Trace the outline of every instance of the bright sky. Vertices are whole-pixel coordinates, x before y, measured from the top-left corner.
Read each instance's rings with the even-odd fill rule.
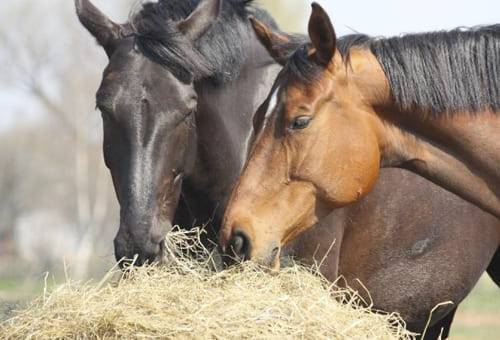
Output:
[[[419,0],[415,1],[405,0],[365,0],[361,1],[351,0],[315,0],[326,9],[330,16],[338,35],[352,33],[351,28],[359,32],[377,36],[396,35],[404,33],[431,31],[454,28],[458,26],[471,26],[489,24],[500,24],[500,0]]]

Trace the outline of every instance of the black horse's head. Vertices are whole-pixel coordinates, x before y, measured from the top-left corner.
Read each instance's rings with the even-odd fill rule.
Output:
[[[195,149],[194,113],[197,107],[197,96],[193,83],[193,70],[200,74],[208,74],[210,70],[194,47],[196,40],[201,37],[217,17],[221,0],[201,0],[192,13],[169,20],[161,20],[158,11],[169,9],[151,4],[143,5],[139,20],[120,25],[110,20],[87,0],[75,0],[78,17],[82,23],[104,49],[110,61],[104,72],[102,82],[96,96],[97,106],[101,111],[104,124],[104,156],[106,165],[110,169],[116,193],[121,209],[119,230],[114,241],[116,260],[138,256],[137,264],[160,259],[165,236],[172,226],[173,215],[178,204],[183,176],[190,170],[194,162]]]

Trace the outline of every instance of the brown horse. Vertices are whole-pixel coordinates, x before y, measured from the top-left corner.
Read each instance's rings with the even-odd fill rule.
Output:
[[[229,244],[247,256],[273,262],[281,247],[312,226],[334,209],[357,201],[371,191],[376,182],[381,167],[404,167],[423,175],[496,216],[500,216],[500,173],[496,167],[500,162],[500,132],[500,75],[500,25],[469,30],[376,40],[357,36],[343,54],[337,48],[337,40],[328,16],[319,5],[314,4],[309,26],[310,44],[304,45],[288,60],[273,89],[276,103],[257,139],[245,169],[234,190],[226,212],[220,241],[223,248]],[[260,39],[276,60],[282,62],[279,52],[286,39],[254,19],[254,26]]]
[[[434,189],[427,181],[396,170],[385,170],[373,193],[349,208],[336,210],[330,217],[332,223],[306,230],[333,209],[358,200],[370,191],[375,182],[380,164],[387,165],[389,155],[380,156],[392,150],[379,145],[380,132],[369,130],[373,121],[386,128],[390,138],[415,136],[409,146],[417,146],[417,133],[394,125],[409,114],[401,108],[400,118],[394,116],[398,102],[390,103],[394,96],[379,62],[366,47],[378,42],[361,35],[353,36],[338,49],[327,44],[329,32],[334,33],[326,13],[315,4],[310,24],[311,44],[304,45],[289,61],[283,51],[288,38],[253,19],[255,29],[261,41],[278,63],[286,65],[267,100],[273,109],[270,113],[260,109],[253,121],[259,133],[242,176],[237,184],[227,209],[220,240],[221,245],[229,254],[275,266],[279,265],[278,253],[286,251],[299,257],[319,260],[328,253],[321,269],[330,279],[335,279],[340,272],[352,286],[357,278],[366,285],[377,308],[400,311],[413,330],[421,333],[429,310],[439,302],[450,300],[458,304],[469,292],[492,258],[500,243],[499,222],[465,203],[451,205],[455,195]],[[462,115],[457,108],[464,99],[454,91],[472,88],[460,83],[448,95],[448,100],[456,99],[459,104],[441,102],[430,96],[429,108],[417,117],[427,124],[433,119],[454,119]],[[449,307],[437,313],[426,338],[437,338],[443,326],[446,338],[456,307]],[[500,256],[498,250],[488,269],[495,282],[500,283]],[[452,39],[454,34],[463,40],[459,32],[452,32],[448,36],[421,35],[421,46],[425,39]],[[469,95],[471,107],[481,107],[480,99]],[[407,46],[416,36],[401,38],[401,46]],[[426,88],[417,88],[416,98],[425,98]],[[396,121],[381,121],[388,116],[375,114],[388,111]],[[416,203],[403,210],[400,203],[409,199]],[[445,114],[438,115],[439,105],[450,105]],[[402,148],[406,138],[399,142],[394,139],[395,146]],[[490,94],[491,107],[498,107]],[[483,32],[465,32],[473,37]],[[355,101],[346,95],[355,92]],[[404,95],[409,96],[408,90],[400,89]],[[419,55],[411,52],[407,59]],[[440,84],[420,82],[436,87]],[[350,186],[357,189],[353,192],[348,191]],[[322,54],[329,49],[331,56]],[[482,31],[492,32],[493,27]],[[333,239],[336,245],[330,249]]]

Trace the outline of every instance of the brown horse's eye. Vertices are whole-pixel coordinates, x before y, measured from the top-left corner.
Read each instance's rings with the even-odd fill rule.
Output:
[[[303,129],[307,128],[310,123],[312,119],[312,117],[308,116],[300,116],[296,118],[295,119],[292,124],[291,128],[295,130]]]

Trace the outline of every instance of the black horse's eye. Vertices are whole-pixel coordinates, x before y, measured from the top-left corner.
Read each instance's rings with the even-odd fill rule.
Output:
[[[102,120],[104,125],[106,125],[114,123],[114,117],[112,112],[108,110],[104,109],[100,109],[101,113]]]
[[[103,122],[108,122],[110,119],[110,115],[108,111],[101,109],[100,108],[101,114],[101,115]]]
[[[303,129],[307,128],[310,123],[312,119],[312,117],[308,116],[300,116],[296,118],[295,119],[292,124],[291,129],[296,130]]]

